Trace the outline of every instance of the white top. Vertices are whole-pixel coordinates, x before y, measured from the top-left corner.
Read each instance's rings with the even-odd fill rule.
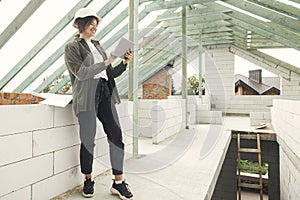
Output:
[[[99,51],[96,48],[92,42],[87,42],[88,45],[93,55],[94,61],[94,63],[97,63],[104,62],[103,58]],[[94,76],[94,79],[103,78],[107,80],[108,80],[108,78],[106,70],[104,70],[98,74]]]

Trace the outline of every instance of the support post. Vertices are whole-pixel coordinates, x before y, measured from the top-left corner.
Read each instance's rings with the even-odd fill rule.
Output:
[[[199,37],[199,48],[198,46],[199,50],[198,52],[199,54],[199,64],[198,66],[199,70],[198,68],[199,72],[199,97],[202,102],[202,55],[203,51],[202,44],[202,31],[200,28]]]
[[[188,108],[187,89],[187,15],[187,10],[186,6],[182,6],[182,99],[185,99],[185,128],[187,129],[189,128],[188,123],[189,116],[188,112]]]
[[[138,12],[139,0],[130,0],[129,3],[129,39],[134,42],[133,57],[133,59],[129,66],[129,82],[128,99],[133,102],[133,156],[136,157],[138,156],[138,20],[139,15]]]

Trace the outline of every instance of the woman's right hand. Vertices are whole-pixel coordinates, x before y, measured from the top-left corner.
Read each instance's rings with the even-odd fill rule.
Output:
[[[113,56],[111,52],[110,55],[108,59],[104,61],[105,65],[106,66],[107,66],[113,63],[113,61],[118,57]]]

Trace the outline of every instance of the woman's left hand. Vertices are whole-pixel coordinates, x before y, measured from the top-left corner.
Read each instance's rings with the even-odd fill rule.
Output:
[[[124,60],[123,58],[123,63],[124,65],[131,61],[133,56],[132,55],[132,51],[130,48],[130,50],[126,52],[124,56],[125,58]]]

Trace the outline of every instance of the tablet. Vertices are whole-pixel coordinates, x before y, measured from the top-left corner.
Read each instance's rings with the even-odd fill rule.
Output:
[[[132,41],[125,39],[127,38],[122,37],[112,53],[113,56],[118,57],[122,57],[120,58],[124,59],[124,54],[125,56],[126,51],[128,51],[134,47],[134,43]]]

